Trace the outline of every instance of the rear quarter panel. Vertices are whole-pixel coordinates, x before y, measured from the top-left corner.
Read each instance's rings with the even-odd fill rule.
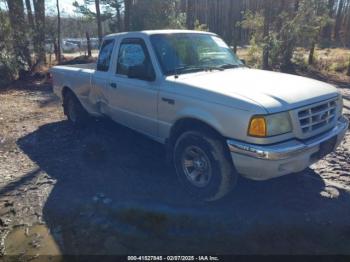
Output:
[[[62,92],[64,87],[68,88],[75,94],[87,111],[91,113],[91,103],[89,99],[89,96],[93,87],[91,82],[95,69],[90,69],[93,67],[93,63],[88,65],[61,66],[52,67],[51,72],[53,76],[53,89],[55,94],[62,99]]]

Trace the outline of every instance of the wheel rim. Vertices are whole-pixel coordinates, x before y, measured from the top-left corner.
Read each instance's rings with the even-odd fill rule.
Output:
[[[75,111],[75,107],[74,102],[72,99],[69,99],[69,103],[68,110],[70,120],[74,123],[76,122],[77,116]]]
[[[197,187],[204,187],[208,185],[212,176],[212,170],[209,158],[205,152],[200,148],[196,146],[188,146],[184,151],[182,158],[182,167],[188,181],[193,185]]]

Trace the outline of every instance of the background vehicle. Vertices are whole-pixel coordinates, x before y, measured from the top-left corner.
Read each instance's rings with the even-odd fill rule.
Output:
[[[207,200],[216,200],[227,194],[235,183],[239,174],[254,180],[264,180],[301,171],[334,150],[339,144],[344,136],[348,126],[348,120],[342,116],[342,98],[333,86],[315,80],[284,74],[246,68],[221,38],[214,34],[194,31],[168,30],[124,33],[106,36],[100,51],[97,64],[54,67],[51,71],[53,75],[55,93],[62,98],[65,113],[73,124],[80,126],[85,124],[90,116],[106,116],[155,140],[166,145],[175,166],[179,179],[189,191],[199,198]]]

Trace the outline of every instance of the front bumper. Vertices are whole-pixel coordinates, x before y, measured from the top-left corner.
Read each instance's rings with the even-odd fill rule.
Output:
[[[325,133],[304,141],[296,140],[292,140],[272,145],[254,145],[230,139],[227,142],[236,170],[245,177],[255,180],[265,180],[276,177],[282,176],[287,174],[299,172],[303,170],[320,159],[318,152],[320,151],[320,145],[326,143],[331,140],[335,140],[329,153],[337,148],[344,137],[349,125],[349,120],[342,116],[338,121],[336,126],[331,130]]]

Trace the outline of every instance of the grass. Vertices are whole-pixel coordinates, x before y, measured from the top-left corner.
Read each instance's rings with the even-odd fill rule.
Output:
[[[347,74],[347,71],[350,60],[350,49],[342,48],[329,48],[323,49],[319,48],[315,49],[314,62],[313,66],[308,64],[308,60],[309,50],[302,48],[297,48],[294,53],[293,61],[296,66],[301,74],[305,74],[311,77],[314,75],[323,76],[320,78],[339,80],[345,82],[350,82],[350,78]],[[262,50],[253,50],[254,57],[252,57],[252,51],[248,48],[239,48],[237,54],[240,58],[246,60],[248,65],[254,68],[259,68],[259,67],[256,61],[257,59],[256,54],[262,54]]]

